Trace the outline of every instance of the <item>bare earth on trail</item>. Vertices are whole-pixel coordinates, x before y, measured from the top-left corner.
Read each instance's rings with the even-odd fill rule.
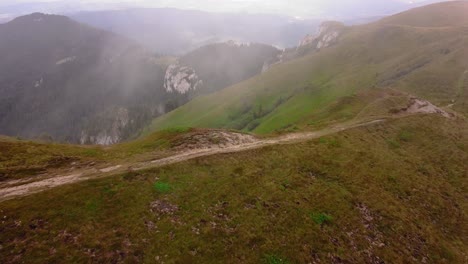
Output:
[[[174,154],[167,157],[148,161],[137,161],[118,164],[110,164],[105,168],[88,167],[81,169],[71,168],[66,175],[49,174],[45,174],[40,177],[29,178],[18,180],[12,180],[0,183],[0,202],[18,197],[24,196],[39,192],[63,185],[70,184],[97,178],[110,176],[128,171],[135,171],[159,167],[181,162],[200,157],[220,154],[237,152],[260,148],[271,145],[293,143],[310,140],[345,130],[374,124],[384,122],[386,119],[377,119],[372,121],[361,123],[345,123],[333,127],[311,132],[292,133],[277,137],[260,139],[251,135],[221,130],[200,131],[182,136],[180,139],[173,143]],[[418,114],[438,114],[448,118],[453,118],[454,114],[446,112],[427,101],[415,98],[411,98],[409,105],[403,109],[394,114],[395,117]]]
[[[447,112],[427,101],[413,97],[410,97],[406,107],[398,109],[389,115],[385,115],[372,121],[351,121],[316,131],[302,132],[286,134],[276,137],[259,138],[252,135],[222,130],[198,130],[182,135],[172,143],[171,151],[161,156],[161,153],[149,153],[143,158],[134,158],[104,165],[96,165],[93,161],[90,166],[76,168],[72,163],[66,171],[49,172],[29,178],[12,180],[0,182],[0,202],[32,194],[60,186],[84,181],[97,178],[106,177],[130,171],[136,171],[164,166],[181,162],[200,157],[219,154],[239,152],[273,145],[295,143],[318,138],[345,130],[384,122],[389,118],[398,118],[418,114],[437,114],[447,118],[454,118],[458,117],[452,112]]]
[[[180,146],[175,147],[180,151],[177,154],[164,158],[151,161],[132,163],[134,164],[117,164],[101,169],[92,168],[81,170],[71,171],[70,174],[61,176],[53,175],[47,175],[39,180],[35,178],[8,181],[0,184],[0,202],[18,197],[29,195],[63,185],[75,183],[91,179],[109,176],[132,170],[132,171],[153,168],[173,164],[200,157],[218,154],[231,153],[260,148],[271,145],[294,143],[313,139],[348,129],[384,122],[385,120],[380,119],[364,123],[339,126],[318,131],[288,134],[273,138],[259,139],[247,134],[220,131],[210,132],[210,142],[206,142],[206,137],[199,135],[192,136],[190,145]]]

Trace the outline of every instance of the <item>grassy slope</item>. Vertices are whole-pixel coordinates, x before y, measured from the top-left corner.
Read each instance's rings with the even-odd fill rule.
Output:
[[[203,158],[162,168],[75,184],[27,197],[2,203],[0,211],[0,263],[104,262],[225,263],[306,263],[315,261],[361,263],[383,260],[387,263],[465,263],[468,244],[466,227],[468,206],[466,195],[468,191],[467,172],[468,127],[465,119],[452,120],[433,115],[424,115],[403,118],[347,131],[308,142]],[[467,114],[467,48],[466,29],[461,27],[443,28],[417,28],[410,26],[377,24],[350,29],[337,46],[273,68],[265,74],[210,96],[200,98],[154,122],[157,129],[190,126],[248,128],[260,133],[293,127],[322,126],[356,117],[362,119],[388,114],[388,110],[406,105],[407,96],[398,90],[413,93],[442,105],[454,102],[454,109]],[[89,159],[106,162],[152,153],[167,150],[175,136],[187,131],[175,129],[156,133],[137,141],[106,148],[51,145],[0,138],[0,173],[9,178],[17,178],[29,173],[28,168],[46,168],[63,157],[67,167],[73,157],[83,161]],[[151,212],[150,204],[156,201],[163,204],[162,209],[173,213]]]
[[[451,1],[444,3],[438,3],[417,8],[414,9],[412,13],[405,12],[388,17],[382,20],[383,23],[391,23],[422,27],[444,27],[457,25],[458,26],[464,26],[468,25],[468,18],[466,15],[468,12],[468,3],[465,1]]]
[[[463,263],[468,241],[465,226],[467,219],[467,129],[466,124],[434,116],[414,116],[364,128],[359,128],[305,143],[202,158],[163,168],[71,185],[29,197],[2,203],[0,231],[0,257],[4,263],[25,261],[29,263],[84,262],[89,259],[98,262],[136,262],[157,263],[156,259],[169,263],[288,263],[275,261],[286,260],[292,263],[304,263],[319,259],[326,263],[342,261],[353,263],[362,263],[381,259],[388,263],[419,263],[424,260],[430,263]],[[149,207],[152,201],[166,201],[171,206],[178,206],[178,210],[170,214],[152,213]]]
[[[247,130],[259,133],[267,133],[296,125],[302,127],[317,121],[313,118],[320,111],[344,97],[352,95],[359,91],[385,87],[389,87],[411,93],[442,106],[454,103],[453,108],[463,113],[468,113],[466,76],[468,68],[468,29],[459,25],[466,25],[466,18],[439,21],[442,25],[453,23],[454,27],[416,27],[401,24],[407,23],[410,25],[415,22],[407,21],[409,17],[425,16],[427,9],[417,9],[373,24],[349,28],[336,46],[321,51],[302,58],[275,66],[268,72],[209,96],[201,97],[174,111],[155,120],[148,131],[177,127],[223,127]],[[467,3],[455,3],[459,6],[465,7]],[[454,11],[451,5],[447,10]],[[400,25],[394,25],[400,20]]]
[[[144,155],[151,155],[152,158],[156,158],[160,155],[165,155],[164,151],[168,150],[171,146],[171,142],[179,135],[189,131],[185,129],[174,129],[156,132],[135,141],[118,144],[110,147],[90,146],[83,146],[60,144],[43,143],[39,142],[18,140],[7,137],[0,137],[0,182],[6,180],[28,177],[56,169],[76,167],[80,164],[85,165],[103,162],[104,163],[122,160],[129,161],[140,157]]]
[[[0,181],[16,178],[20,178],[37,174],[53,168],[57,168],[70,165],[70,163],[78,161],[88,162],[101,158],[103,154],[102,148],[94,147],[81,147],[69,145],[51,144],[28,141],[17,140],[4,137],[0,139]]]

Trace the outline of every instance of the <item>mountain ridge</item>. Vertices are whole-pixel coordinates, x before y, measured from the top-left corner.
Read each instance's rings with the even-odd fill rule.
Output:
[[[321,111],[326,111],[326,107],[340,98],[356,95],[361,91],[378,87],[396,89],[428,100],[440,106],[450,105],[462,113],[467,112],[465,72],[468,68],[466,64],[466,28],[456,25],[449,28],[418,28],[377,22],[365,25],[348,27],[337,44],[318,52],[314,50],[302,57],[282,64],[277,64],[264,74],[211,95],[197,99],[182,107],[153,121],[152,130],[163,129],[175,126],[199,126],[233,128],[262,133],[268,133],[290,127],[298,126],[303,128],[320,120],[316,119]],[[402,14],[410,17],[417,17],[426,8],[409,10]],[[437,7],[454,6],[450,3],[434,5]],[[455,5],[466,6],[465,2],[455,2]],[[347,118],[353,117],[354,113],[348,113]]]

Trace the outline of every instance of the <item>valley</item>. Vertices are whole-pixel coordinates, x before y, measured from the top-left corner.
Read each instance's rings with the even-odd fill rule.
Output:
[[[37,13],[17,18],[7,24],[0,24],[0,69],[3,73],[0,77],[0,134],[29,139],[39,139],[65,143],[109,145],[135,138],[156,117],[164,114],[186,103],[198,95],[214,92],[260,73],[265,63],[275,59],[280,50],[268,45],[256,44],[239,46],[226,43],[215,44],[198,49],[179,57],[162,56],[154,53],[132,40],[116,34],[76,22],[64,16]],[[184,69],[190,70],[190,75],[184,76]],[[179,87],[186,87],[183,93],[178,92]],[[174,83],[169,83],[174,74]]]
[[[248,13],[218,13],[187,9],[125,9],[75,13],[70,16],[35,13],[18,17],[0,27],[0,263],[255,263],[278,264],[309,263],[468,263],[468,231],[468,15],[468,1],[419,2],[406,12],[384,15],[407,7],[406,3],[392,1],[384,5],[362,0],[359,5],[354,1],[333,1],[317,4],[344,22]],[[351,23],[347,19],[364,19],[367,24]]]

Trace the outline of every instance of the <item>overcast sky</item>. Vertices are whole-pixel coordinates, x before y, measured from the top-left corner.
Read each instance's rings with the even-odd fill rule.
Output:
[[[131,0],[61,0],[61,2],[86,4],[90,5],[97,4],[114,4],[123,2],[142,7],[172,7],[184,9],[192,9],[222,12],[237,12],[260,13],[270,13],[281,14],[299,17],[309,17],[322,15],[323,10],[333,8],[348,6],[374,6],[374,11],[376,6],[384,10],[384,7],[390,6],[394,6],[400,3],[408,3],[412,2],[417,3],[423,2],[428,0]],[[38,2],[57,2],[57,0],[0,0],[0,7],[10,4]]]

